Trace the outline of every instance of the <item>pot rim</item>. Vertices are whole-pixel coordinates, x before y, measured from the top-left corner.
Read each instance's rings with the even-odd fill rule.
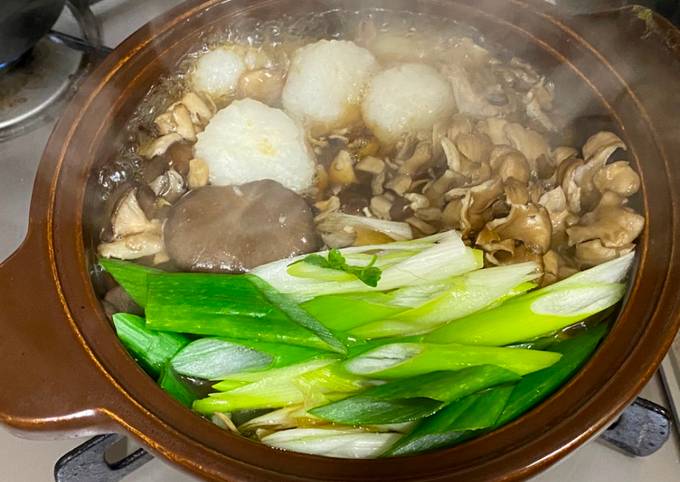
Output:
[[[171,400],[133,361],[115,340],[115,336],[93,290],[87,262],[83,214],[85,185],[97,141],[101,139],[110,113],[96,126],[86,126],[83,119],[95,109],[98,98],[128,68],[143,76],[142,60],[159,44],[150,45],[156,37],[143,27],[126,41],[92,75],[69,106],[49,142],[39,173],[40,188],[48,188],[32,204],[31,218],[32,232],[45,230],[54,282],[70,327],[88,358],[105,380],[110,400],[100,397],[92,408],[103,412],[165,457],[201,475],[217,479],[231,475],[239,479],[255,470],[268,479],[280,480],[289,465],[308,466],[339,465],[333,459],[293,453],[277,454],[276,450],[230,435]],[[626,303],[608,337],[583,369],[540,406],[499,430],[462,445],[415,457],[372,461],[342,461],[343,470],[324,473],[325,477],[359,481],[366,474],[385,474],[385,480],[405,479],[415,459],[430,471],[421,480],[443,480],[454,474],[467,480],[516,480],[536,473],[599,433],[632,399],[653,374],[672,341],[680,323],[677,304],[672,295],[680,286],[678,272],[680,261],[671,241],[667,253],[652,252],[651,233],[655,232],[655,243],[680,235],[678,206],[672,201],[680,195],[672,183],[672,164],[665,152],[658,153],[666,166],[668,183],[655,192],[644,182],[645,213],[650,223],[643,236],[638,253],[640,268],[630,287],[629,297],[635,299],[649,290],[660,304]],[[232,13],[228,5],[238,1],[195,0],[170,11],[159,20],[161,37],[183,22],[210,11],[213,7],[224,6],[216,23]],[[510,1],[527,15],[539,15],[610,68],[612,74],[626,85],[624,78],[601,54],[547,8],[518,0]],[[459,9],[481,12],[496,2],[463,0],[420,0],[418,4],[457,5]],[[660,227],[659,215],[651,216],[649,197],[666,197],[662,212],[668,213],[672,224]],[[92,135],[87,162],[74,163],[78,139]],[[637,103],[648,130],[654,138],[655,128],[643,105]],[[254,9],[286,0],[264,0],[245,8]],[[636,343],[619,347],[622,337],[637,337]],[[287,473],[301,480],[318,480],[298,473]],[[643,330],[635,327],[634,319],[647,320]],[[458,460],[454,473],[450,471],[450,460]],[[608,361],[619,361],[614,369],[606,367]],[[220,462],[226,467],[210,467],[205,464]],[[632,152],[639,168],[643,167],[636,153]],[[72,189],[73,179],[79,180],[78,189]],[[104,325],[109,325],[108,333],[101,332]],[[478,464],[486,467],[482,477]],[[562,403],[570,409],[557,410]],[[269,464],[275,458],[286,459]],[[618,113],[609,105],[615,118]]]

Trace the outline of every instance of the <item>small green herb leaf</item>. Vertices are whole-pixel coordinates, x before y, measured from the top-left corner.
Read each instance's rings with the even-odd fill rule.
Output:
[[[377,256],[374,256],[370,263],[366,266],[354,266],[347,264],[346,259],[338,249],[331,249],[328,254],[327,258],[317,254],[313,254],[306,257],[301,261],[319,267],[349,273],[367,285],[376,288],[383,272],[378,268],[374,266],[377,260]]]

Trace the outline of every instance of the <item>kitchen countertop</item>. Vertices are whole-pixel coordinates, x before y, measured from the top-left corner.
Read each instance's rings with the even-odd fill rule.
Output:
[[[670,439],[660,451],[646,458],[631,458],[596,441],[588,444],[560,463],[534,479],[533,482],[611,482],[637,482],[643,480],[658,482],[680,481],[680,444],[677,430],[674,429]],[[5,259],[16,249],[25,236],[31,192],[39,159],[54,122],[48,122],[28,136],[0,143],[0,243],[0,260]],[[3,480],[18,482],[52,481],[53,466],[60,456],[80,444],[83,440],[31,441],[17,438],[0,428],[0,463],[3,467]],[[116,45],[132,32],[165,10],[181,2],[181,0],[103,0],[93,7],[103,24],[104,43],[111,46]],[[187,482],[195,479],[182,473],[160,460],[153,460],[125,480],[131,482],[140,481]],[[669,406],[659,377],[657,374],[641,395],[662,405]],[[58,30],[78,34],[77,29],[68,15],[64,15],[58,25]]]

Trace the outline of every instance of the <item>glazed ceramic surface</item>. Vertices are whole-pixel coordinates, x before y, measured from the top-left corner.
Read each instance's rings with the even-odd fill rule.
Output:
[[[217,480],[299,481],[364,480],[516,480],[528,477],[560,459],[602,430],[629,402],[653,374],[674,337],[679,323],[680,255],[674,242],[680,235],[680,64],[677,50],[680,36],[669,24],[645,10],[628,8],[591,16],[565,18],[542,4],[517,0],[367,0],[359,1],[231,0],[189,1],[129,38],[93,72],[65,112],[46,149],[35,186],[28,237],[19,251],[0,267],[0,420],[24,435],[49,437],[128,430],[157,454],[202,477]],[[93,283],[94,248],[103,219],[93,172],[116,156],[125,123],[151,85],[200,41],[201,36],[247,16],[264,20],[313,10],[326,11],[339,7],[354,9],[369,7],[421,11],[467,23],[553,76],[560,91],[567,93],[575,139],[602,126],[618,131],[630,148],[628,157],[642,175],[644,187],[639,205],[649,221],[638,248],[638,266],[626,302],[605,342],[582,371],[541,406],[504,428],[460,446],[417,457],[369,461],[344,461],[277,451],[222,430],[171,400],[135,363],[119,343],[98,301],[97,282]]]

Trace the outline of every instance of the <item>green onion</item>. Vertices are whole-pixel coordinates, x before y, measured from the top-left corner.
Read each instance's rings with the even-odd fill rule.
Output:
[[[404,242],[340,249],[341,255],[351,262],[354,255],[365,254],[377,256],[376,267],[382,266],[381,257],[395,252],[412,251],[412,256],[382,269],[382,275],[375,289],[357,279],[346,281],[325,281],[291,276],[288,272],[289,264],[304,260],[305,256],[274,262],[254,269],[252,273],[270,284],[279,291],[289,295],[299,302],[303,302],[318,296],[376,290],[387,291],[405,286],[431,283],[481,268],[483,263],[477,251],[467,248],[454,230],[428,238]],[[319,256],[327,256],[328,252],[320,252]]]
[[[625,285],[618,283],[626,277],[634,258],[634,253],[625,256],[576,274],[564,280],[536,291],[510,299],[500,306],[456,320],[436,330],[425,337],[425,341],[436,343],[456,343],[498,346],[512,344],[548,335],[605,310],[619,302],[625,293]]]
[[[186,376],[210,380],[221,380],[229,375],[249,371],[283,367],[299,363],[313,358],[322,356],[324,352],[306,347],[262,342],[247,340],[239,340],[215,338],[203,338],[192,342],[175,355],[171,362],[175,371]]]
[[[329,295],[318,297],[306,302],[300,306],[331,330],[340,332],[346,331],[369,322],[391,317],[405,310],[405,308],[391,304],[393,296],[379,292],[369,293],[352,293],[341,295]]]
[[[353,374],[383,379],[390,379],[410,377],[441,370],[457,370],[471,366],[486,365],[494,365],[522,375],[537,371],[552,365],[560,359],[561,355],[557,353],[524,349],[468,346],[452,344],[448,345],[421,343],[394,343],[381,346],[350,359],[344,363],[344,367]]]
[[[330,332],[327,328],[290,298],[289,296],[279,292],[265,281],[260,279],[255,276],[249,276],[250,281],[258,288],[269,302],[288,316],[291,320],[315,334],[321,340],[325,343],[330,350],[339,353],[346,354],[347,350],[343,343]]]
[[[344,428],[300,428],[276,432],[260,439],[264,444],[281,449],[316,455],[321,455],[329,457],[355,459],[367,459],[377,457],[403,436],[397,433],[376,433],[364,431],[360,429]]]
[[[568,380],[590,357],[595,350],[606,333],[608,328],[606,324],[602,324],[576,337],[550,345],[550,350],[563,354],[562,358],[552,366],[543,370],[525,376],[515,387],[498,421],[497,426],[503,425],[513,420],[532,408],[550,395]]]
[[[161,388],[183,405],[190,408],[195,400],[198,398],[193,391],[182,382],[169,364],[164,367],[160,378],[158,382]]]
[[[334,358],[324,358],[284,368],[274,369],[263,372],[246,373],[230,376],[223,382],[216,384],[213,388],[217,390],[227,389],[228,391],[210,394],[208,398],[196,401],[193,406],[194,410],[206,414],[216,412],[231,412],[237,410],[268,408],[278,408],[302,403],[311,404],[324,403],[327,399],[326,394],[357,392],[365,386],[365,382],[358,377],[342,374],[329,366],[338,361]],[[249,383],[232,389],[235,381]]]
[[[251,349],[245,346],[228,341],[214,338],[203,338],[192,342],[175,355],[171,362],[174,370],[182,375],[209,380],[218,380],[227,375],[240,372],[265,368],[272,364],[274,358],[266,353]]]
[[[110,274],[116,281],[140,307],[145,308],[147,300],[147,275],[163,272],[157,269],[146,267],[136,263],[129,262],[112,259],[105,259],[103,258],[98,261],[102,268]]]
[[[113,322],[118,336],[122,343],[152,376],[157,377],[163,368],[173,356],[189,342],[188,338],[177,334],[160,332],[148,329],[143,318],[130,314],[120,313],[113,315]]]
[[[394,304],[409,304],[416,307],[385,320],[370,323],[353,329],[349,334],[366,339],[417,334],[430,331],[448,321],[466,316],[488,307],[501,298],[508,295],[515,288],[540,276],[537,265],[532,262],[479,270],[430,286],[404,288],[393,293]]]
[[[620,301],[625,291],[625,284],[602,284],[547,290],[541,290],[514,298],[493,309],[476,313],[467,317],[455,320],[425,336],[425,341],[436,343],[457,343],[473,345],[501,346],[537,338],[565,328],[609,308]]]
[[[383,456],[396,456],[411,455],[449,446],[468,438],[471,432],[477,432],[495,425],[513,390],[514,386],[500,386],[471,395],[454,402],[435,414],[419,423],[413,431],[395,443]]]
[[[519,380],[519,376],[507,370],[489,365],[468,368],[454,372],[442,371],[405,379],[401,379],[370,388],[356,395],[310,410],[311,414],[331,422],[353,425],[398,423],[421,419],[433,414],[445,404],[489,387]]]
[[[157,330],[263,341],[298,345],[344,353],[345,349],[341,342],[304,310],[270,288],[264,283],[249,275],[179,274],[164,273],[148,275],[148,301],[146,309],[147,323],[149,327]]]

